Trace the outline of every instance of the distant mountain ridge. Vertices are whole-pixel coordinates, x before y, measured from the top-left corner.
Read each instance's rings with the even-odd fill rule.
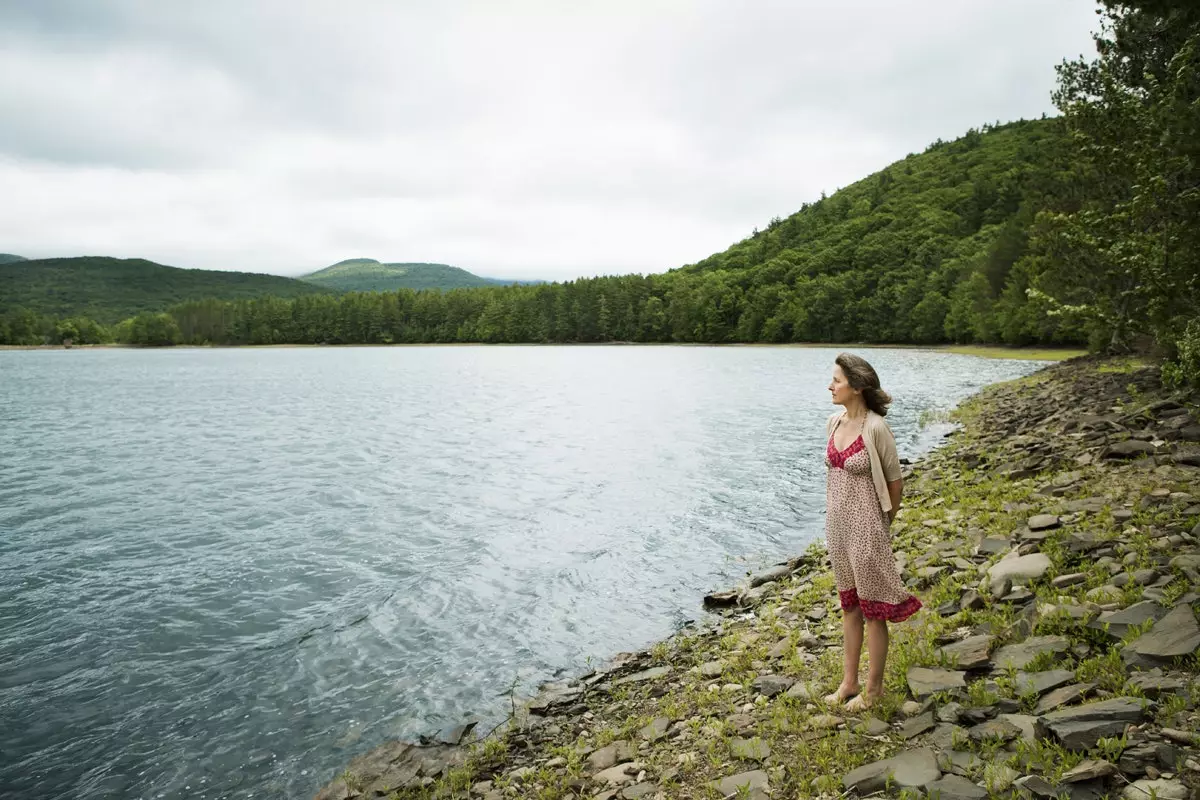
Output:
[[[7,261],[0,259],[0,315],[21,308],[55,318],[86,316],[107,326],[146,311],[163,311],[176,303],[211,298],[226,300],[252,299],[266,295],[288,298],[314,294],[329,294],[329,289],[291,278],[264,274],[176,268],[141,259],[123,259],[94,256],[29,260],[16,256]]]
[[[24,257],[14,254],[0,253],[0,264],[14,263],[29,260]]]
[[[393,291],[400,289],[424,290],[431,289],[444,290],[509,285],[513,283],[540,283],[536,281],[512,281],[481,277],[461,268],[439,263],[411,262],[382,262],[369,258],[353,258],[344,260],[312,273],[300,276],[300,280],[341,292]]]

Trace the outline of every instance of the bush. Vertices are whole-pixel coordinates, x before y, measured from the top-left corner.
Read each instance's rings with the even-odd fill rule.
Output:
[[[1175,356],[1163,364],[1162,371],[1163,380],[1166,385],[1177,388],[1191,387],[1200,390],[1200,318],[1189,320],[1181,337],[1175,341]]]

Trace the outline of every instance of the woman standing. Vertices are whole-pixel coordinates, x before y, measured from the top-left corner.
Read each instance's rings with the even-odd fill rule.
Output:
[[[844,651],[844,675],[838,690],[824,698],[831,704],[845,704],[847,712],[869,708],[882,694],[888,645],[887,621],[902,622],[921,608],[921,602],[902,586],[891,549],[889,527],[899,508],[903,485],[894,437],[884,418],[892,398],[882,390],[875,370],[863,358],[843,352],[836,358],[830,389],[833,403],[844,408],[828,418],[826,460],[828,470],[826,539],[843,613]],[[865,618],[867,635],[868,671],[866,691],[860,695],[859,668]]]

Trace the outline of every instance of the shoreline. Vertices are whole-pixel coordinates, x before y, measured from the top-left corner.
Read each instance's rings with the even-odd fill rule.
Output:
[[[595,798],[820,797],[873,793],[886,783],[950,797],[1069,794],[1077,800],[1138,788],[1161,797],[1196,797],[1200,784],[1200,724],[1200,628],[1193,608],[1200,596],[1200,397],[1167,397],[1152,366],[1092,358],[1049,366],[1022,379],[981,389],[955,411],[962,428],[906,469],[906,502],[892,530],[901,574],[927,608],[893,630],[885,699],[861,717],[824,707],[819,699],[840,676],[840,614],[821,543],[728,591],[707,594],[704,605],[718,614],[636,654],[620,654],[602,670],[550,685],[484,740],[468,742],[471,725],[446,730],[424,743],[389,742],[356,759],[316,796],[320,800],[378,796],[421,798],[591,797]],[[1061,406],[1046,409],[1044,396],[1056,396]]]
[[[640,347],[733,348],[787,348],[852,350],[859,349],[887,349],[914,350],[976,356],[986,358],[1021,360],[1062,361],[1087,355],[1086,350],[1074,348],[1016,348],[986,345],[932,345],[833,343],[716,343],[632,342],[615,341],[590,343],[491,343],[475,342],[364,344],[283,344],[261,345],[175,345],[167,347],[147,347],[115,343],[75,345],[0,345],[0,351],[119,350],[169,351],[178,350],[281,349],[413,348],[476,347]]]

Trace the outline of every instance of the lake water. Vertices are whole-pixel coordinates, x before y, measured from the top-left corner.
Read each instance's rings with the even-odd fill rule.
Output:
[[[514,679],[522,689],[660,639],[701,614],[700,595],[802,549],[823,530],[823,422],[832,409],[826,387],[835,350],[811,348],[599,347],[434,347],[424,348],[0,351],[0,795],[19,797],[307,798],[356,755],[389,738],[416,736],[474,716],[486,728],[503,718]],[[938,437],[917,427],[920,411],[948,408],[983,385],[1028,373],[1040,365],[910,350],[866,350],[897,401],[890,417],[903,456],[914,457]]]

